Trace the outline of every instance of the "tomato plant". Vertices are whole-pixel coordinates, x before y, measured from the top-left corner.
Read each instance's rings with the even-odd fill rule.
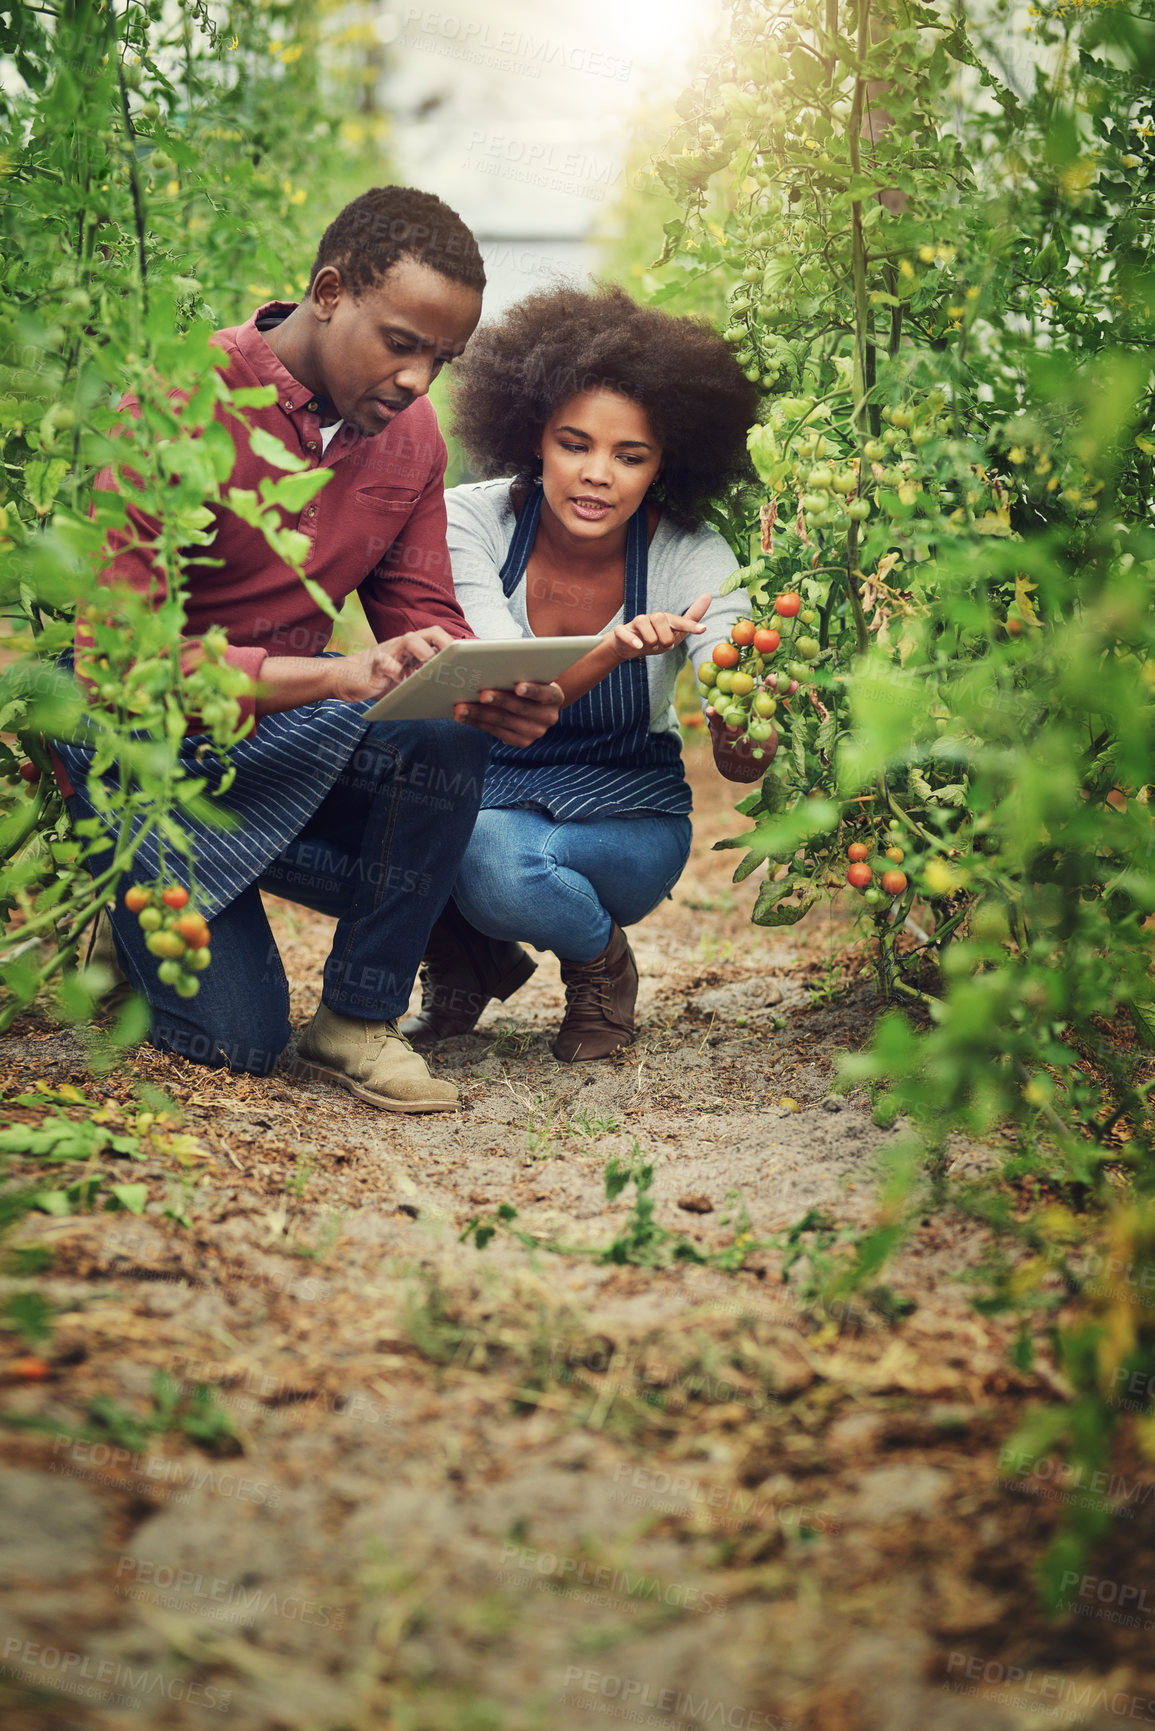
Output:
[[[206,781],[185,775],[177,758],[189,715],[199,715],[206,748],[225,760],[239,735],[238,675],[223,662],[224,634],[206,634],[203,659],[186,673],[180,663],[184,569],[203,543],[232,468],[232,438],[212,416],[226,389],[212,365],[211,331],[246,318],[262,300],[299,298],[321,223],[380,166],[381,118],[365,98],[364,38],[353,21],[332,49],[322,29],[332,2],[207,5],[205,0],[114,7],[103,0],[51,0],[8,9],[0,20],[0,108],[7,149],[0,209],[4,287],[0,326],[0,799],[0,1031],[46,985],[58,985],[58,1007],[74,1018],[90,1013],[95,985],[65,967],[149,836],[188,900],[196,889],[182,813],[211,810]],[[101,586],[97,578],[108,537],[126,527],[124,496],[91,489],[95,472],[109,464],[140,508],[160,521],[155,560],[167,592],[161,604]],[[70,827],[44,742],[89,727],[98,817]],[[91,645],[83,660],[96,702],[87,721],[78,683],[56,661],[71,647],[78,618]],[[255,515],[290,565],[301,554],[270,498]],[[140,418],[124,426],[117,404],[126,393],[140,400]],[[248,406],[240,392],[231,403],[242,418]],[[309,186],[324,190],[305,208]]]
[[[722,42],[677,105],[681,123],[655,163],[655,178],[680,207],[647,284],[666,304],[715,308],[726,293],[725,335],[764,403],[748,443],[760,486],[725,502],[714,519],[731,540],[757,629],[782,630],[782,659],[800,697],[778,713],[779,747],[760,788],[738,806],[753,827],[719,845],[743,850],[736,881],[762,873],[752,917],[766,926],[797,922],[845,878],[859,886],[882,998],[896,1004],[846,1075],[889,1087],[932,1153],[952,1129],[980,1135],[1002,1120],[1050,1139],[1054,1174],[1103,1205],[1102,1230],[1149,1246],[1155,1134],[1144,1067],[1155,1044],[1150,921],[1155,906],[1151,763],[1155,760],[1153,320],[1155,125],[1147,68],[1155,34],[1151,0],[1123,9],[1049,3],[1034,9],[1027,79],[1003,70],[1010,12],[997,4],[984,23],[913,0],[834,0],[798,7],[734,0]],[[1155,1327],[1136,1299],[1113,1325],[1089,1295],[1076,1323],[1054,1330],[1055,1353],[1086,1404],[1062,1434],[1083,1464],[1099,1464],[1115,1423],[1107,1379],[1118,1367],[1155,1369]],[[1049,1244],[1015,1303],[1049,1317],[1081,1286],[1065,1245]],[[880,890],[863,859],[843,868],[849,841],[866,825],[890,843]],[[1071,1513],[1073,1543],[1087,1540],[1092,1517]]]

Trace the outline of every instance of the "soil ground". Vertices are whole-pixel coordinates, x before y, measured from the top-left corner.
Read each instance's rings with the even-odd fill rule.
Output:
[[[6,1381],[0,1528],[0,1711],[6,1731],[228,1727],[240,1731],[586,1731],[606,1719],[668,1728],[795,1726],[800,1731],[1001,1731],[1050,1723],[1092,1728],[1155,1720],[1155,1626],[1150,1467],[1108,1487],[1072,1485],[1055,1461],[1016,1477],[1006,1440],[1054,1379],[1012,1369],[1007,1324],[973,1309],[973,1275],[987,1248],[980,1228],[949,1211],[927,1214],[868,1295],[832,1318],[809,1309],[805,1256],[783,1276],[783,1248],[753,1250],[740,1273],[670,1257],[678,1241],[707,1254],[787,1228],[818,1209],[832,1233],[877,1219],[877,1178],[903,1127],[878,1128],[863,1095],[831,1093],[838,1053],[864,1043],[877,1008],[869,978],[845,967],[852,930],[824,915],[792,933],[750,928],[751,887],[730,885],[735,857],[709,848],[737,826],[729,789],[695,751],[696,850],[673,899],[632,934],[643,978],[638,1044],[601,1065],[562,1067],[548,1052],[563,1001],[555,962],[434,1061],[462,1090],[460,1114],[409,1120],[376,1112],[323,1085],[230,1078],[139,1048],[125,1071],[94,1080],[81,1039],[28,1019],[0,1052],[7,1098],[40,1082],[107,1103],[110,1125],[143,1136],[144,1160],[113,1158],[113,1178],[147,1185],[146,1210],[26,1216],[11,1238],[4,1293],[27,1291],[32,1245],[52,1255],[39,1287],[57,1311],[40,1367],[12,1329],[2,1336]],[[1066,1501],[1082,1494],[1120,1504],[1120,1518],[1057,1619],[1041,1613],[1032,1571]],[[302,1027],[314,1009],[330,922],[286,903],[270,903]],[[650,1244],[654,1267],[526,1246],[502,1226],[482,1249],[460,1234],[508,1202],[516,1229],[571,1248]],[[642,1157],[654,1164],[650,1226],[631,1186],[607,1199],[606,1163]],[[139,1121],[141,1082],[179,1104],[184,1142]],[[989,1162],[990,1152],[962,1145],[949,1151],[955,1171]],[[44,1109],[9,1105],[10,1120],[39,1123]]]

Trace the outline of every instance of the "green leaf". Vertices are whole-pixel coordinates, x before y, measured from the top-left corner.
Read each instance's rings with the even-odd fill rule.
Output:
[[[299,512],[331,479],[333,471],[327,468],[318,468],[282,478],[275,482],[265,478],[260,481],[261,498],[266,506],[277,506],[294,513]]]
[[[105,1205],[107,1211],[115,1211],[122,1209],[136,1215],[143,1215],[148,1198],[148,1187],[143,1183],[120,1183],[109,1185],[110,1196]]]
[[[251,447],[254,453],[264,461],[279,469],[289,471],[306,471],[309,466],[306,460],[288,449],[283,442],[264,429],[256,426],[249,435]]]

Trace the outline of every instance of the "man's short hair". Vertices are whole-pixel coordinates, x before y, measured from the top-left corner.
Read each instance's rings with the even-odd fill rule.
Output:
[[[455,211],[433,194],[406,187],[388,186],[368,190],[343,208],[323,234],[310,276],[309,288],[323,266],[335,266],[355,296],[378,285],[388,270],[407,257],[481,293],[486,281],[481,253],[473,234]]]

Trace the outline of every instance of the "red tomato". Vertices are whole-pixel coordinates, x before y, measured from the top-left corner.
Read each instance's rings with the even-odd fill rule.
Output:
[[[126,892],[124,899],[126,908],[133,913],[139,913],[150,904],[151,892],[142,885],[132,884]]]
[[[731,638],[734,644],[744,647],[750,644],[755,638],[755,628],[753,620],[748,618],[743,618],[735,622],[731,632]]]
[[[847,882],[852,886],[858,889],[864,889],[870,884],[872,877],[871,867],[863,862],[859,861],[850,865],[846,874]]]
[[[793,618],[799,613],[802,603],[800,595],[795,592],[787,592],[777,597],[774,605],[775,611],[781,618]]]
[[[776,630],[766,627],[760,627],[754,632],[753,642],[754,648],[759,654],[768,655],[774,653],[780,645],[780,634]]]
[[[868,858],[869,850],[866,844],[859,842],[849,844],[847,851],[847,857],[850,862],[861,862]]]
[[[166,906],[175,910],[183,908],[189,900],[189,894],[187,889],[180,885],[174,884],[165,887],[162,892],[162,900]]]
[[[739,649],[732,642],[724,641],[715,646],[711,654],[711,659],[719,669],[731,669],[737,666],[740,659]]]
[[[41,779],[41,769],[31,761],[25,761],[20,765],[19,775],[26,783],[35,784]]]
[[[189,913],[183,915],[174,922],[174,929],[191,949],[200,949],[208,946],[211,936],[208,925],[199,913]]]
[[[905,873],[896,869],[884,872],[881,877],[880,882],[882,890],[889,896],[899,896],[906,890],[908,881]]]

